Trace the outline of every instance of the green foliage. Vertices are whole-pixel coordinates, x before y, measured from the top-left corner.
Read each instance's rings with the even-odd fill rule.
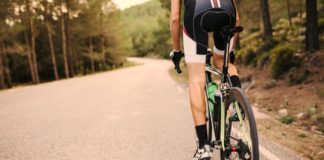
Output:
[[[31,15],[34,26],[35,36],[35,47],[39,74],[41,81],[49,81],[54,80],[54,71],[51,56],[47,26],[48,23],[52,30],[52,37],[58,73],[60,78],[65,77],[63,63],[62,36],[60,19],[63,17],[65,24],[67,56],[70,73],[74,72],[74,75],[80,75],[90,73],[91,69],[91,60],[94,60],[95,71],[103,71],[123,66],[125,58],[129,51],[129,40],[125,34],[125,28],[120,19],[121,15],[111,0],[88,0],[83,3],[77,0],[62,0],[63,4],[69,2],[70,18],[65,11],[62,17],[59,8],[60,5],[58,1],[49,2],[36,0],[40,2],[33,5],[34,10]],[[27,43],[25,37],[25,32],[31,42],[31,35],[28,23],[29,18],[26,13],[26,10],[18,14],[14,12],[17,7],[26,6],[26,1],[14,1],[14,3],[8,0],[0,1],[2,8],[4,5],[6,9],[0,11],[0,43],[4,44],[5,52],[13,83],[23,83],[31,81],[31,77],[27,53]],[[93,38],[93,55],[89,55],[89,38]],[[13,22],[11,26],[5,22],[9,20]],[[71,42],[67,41],[70,34]]]
[[[271,72],[272,76],[274,79],[278,79],[282,77],[282,75],[288,71],[289,71],[289,69],[295,66],[296,66],[296,62],[293,55],[294,55],[295,50],[286,45],[279,45],[271,51]]]
[[[167,0],[159,0],[163,8],[166,8],[168,11],[171,10],[171,1]]]
[[[259,6],[260,6],[259,1],[251,0],[246,0],[242,1],[238,0],[237,2],[238,8],[240,14],[241,22],[244,27],[246,31],[251,31],[252,33],[256,31],[260,30],[260,10]],[[288,19],[287,2],[288,1],[282,0],[272,0],[274,1],[269,1],[269,6],[271,18],[272,23],[274,24],[279,21],[279,19],[283,18]],[[302,6],[305,7],[305,1],[296,1],[290,0],[290,5],[291,15],[293,16],[297,16],[297,15],[300,11],[300,2],[302,2]],[[249,32],[245,32],[244,31],[243,36],[247,36],[251,33]],[[305,11],[304,7],[302,11]]]
[[[170,37],[171,39],[169,28],[169,20],[167,16],[168,11],[160,5],[167,7],[167,3],[161,4],[159,0],[154,0],[143,4],[132,7],[123,11],[122,16],[125,25],[129,26],[126,32],[127,36],[131,38],[132,48],[135,56],[139,56],[140,57],[156,55],[163,58],[167,58],[169,53],[171,49],[171,44]]]
[[[270,59],[270,52],[262,52],[258,54],[257,59],[257,67],[260,68],[264,68],[262,67],[267,66]]]
[[[267,90],[275,87],[276,85],[276,81],[274,80],[271,81],[264,84],[263,88]]]
[[[9,63],[9,67],[11,70],[11,77],[14,81],[15,83],[19,83],[28,82],[30,79],[29,70],[27,66],[28,66],[28,62],[26,61],[27,57],[27,55],[19,54],[9,54],[8,57]]]
[[[310,117],[314,116],[317,112],[317,108],[318,108],[317,104],[314,104],[310,106],[309,107],[307,110],[307,113],[309,117]]]
[[[300,133],[299,132],[298,137],[302,138],[306,138],[308,136],[304,133]]]
[[[276,24],[274,28],[276,30],[285,30],[289,28],[290,27],[289,20],[287,19],[282,18],[280,19],[279,20]]]
[[[247,47],[242,49],[238,51],[238,56],[240,60],[241,60],[244,65],[249,65],[253,63],[254,62],[255,62],[257,54],[256,55],[255,47],[254,49],[251,45],[250,47]]]
[[[319,18],[318,23],[320,33],[324,33],[324,16],[323,18]]]
[[[273,47],[275,47],[278,43],[279,42],[275,40],[275,39],[267,37],[259,46],[258,44],[257,51],[255,52],[259,53],[264,52],[270,51],[269,50],[273,49]]]
[[[316,91],[317,95],[321,98],[324,98],[324,88],[318,88]]]
[[[288,75],[288,81],[290,85],[293,85],[300,84],[305,81],[310,73],[308,70],[299,69],[296,67],[294,67],[290,69]]]
[[[290,124],[295,121],[295,118],[291,116],[285,116],[281,118],[281,122],[284,124]]]

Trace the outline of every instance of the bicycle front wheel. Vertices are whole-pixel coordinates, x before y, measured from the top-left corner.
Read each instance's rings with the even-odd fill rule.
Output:
[[[234,87],[230,91],[229,95],[225,101],[227,113],[226,115],[225,134],[225,151],[221,150],[221,160],[259,160],[259,155],[258,138],[256,124],[252,108],[247,98],[242,89]]]

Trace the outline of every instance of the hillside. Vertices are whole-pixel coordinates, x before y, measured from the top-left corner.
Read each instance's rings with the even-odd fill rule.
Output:
[[[135,56],[151,56],[153,55],[161,57],[165,57],[168,55],[170,48],[170,43],[169,24],[167,15],[167,11],[161,7],[160,1],[156,0],[152,0],[143,4],[134,6],[123,11],[122,14],[122,20],[127,29],[126,33],[131,40],[133,51]]]

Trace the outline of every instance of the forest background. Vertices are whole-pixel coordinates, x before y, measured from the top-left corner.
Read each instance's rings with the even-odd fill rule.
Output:
[[[170,1],[160,0],[155,0],[120,11],[111,0],[1,0],[0,6],[0,88],[8,88],[23,84],[34,84],[109,70],[127,65],[126,56],[152,56],[166,58],[172,48],[169,29],[169,14]],[[321,49],[323,40],[324,16],[324,0],[306,0],[263,0],[257,1],[245,0],[237,2],[245,30],[241,35],[241,41],[237,46],[241,59],[240,63],[257,65],[271,59],[271,55],[268,51],[280,45],[287,45],[291,47],[281,47],[276,51],[286,49],[294,51],[290,56],[297,52],[308,51],[315,51]],[[285,71],[289,72],[289,67],[281,71],[279,62],[271,62],[279,64],[273,65],[279,71],[273,71],[273,78],[279,78]],[[246,43],[250,44],[251,39],[255,45],[245,45]],[[299,62],[284,62],[288,64]]]

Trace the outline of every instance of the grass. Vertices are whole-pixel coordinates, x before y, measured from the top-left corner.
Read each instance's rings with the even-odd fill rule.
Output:
[[[304,131],[300,131],[299,126],[293,124],[289,125],[284,125],[286,124],[281,123],[274,119],[258,119],[257,122],[259,134],[263,135],[272,140],[293,150],[297,153],[304,156],[314,160],[323,160],[324,157],[318,155],[318,153],[322,151],[323,141],[324,143],[324,137],[320,135],[310,132],[304,133]]]
[[[265,90],[268,90],[272,88],[276,87],[276,82],[277,81],[273,80],[272,81],[265,83],[263,87]]]
[[[317,91],[317,93],[320,98],[324,98],[324,89],[322,88],[318,88]]]
[[[300,133],[299,132],[298,137],[302,138],[306,138],[308,136],[304,133]]]
[[[291,116],[285,116],[281,118],[281,122],[284,124],[290,124],[295,121],[295,118]]]

